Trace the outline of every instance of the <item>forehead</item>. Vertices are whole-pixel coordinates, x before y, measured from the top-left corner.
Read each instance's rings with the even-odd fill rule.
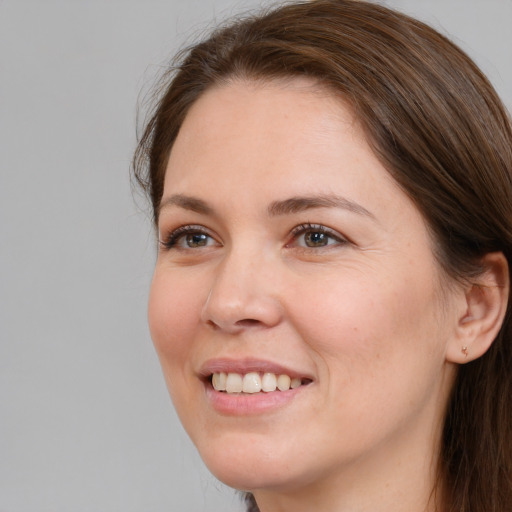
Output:
[[[371,153],[362,130],[349,107],[324,87],[309,79],[301,78],[267,82],[236,81],[209,89],[193,104],[184,121],[170,155],[167,168],[166,187],[178,180],[194,180],[200,175],[203,180],[221,179],[221,173],[229,171],[239,178],[243,176],[248,179],[252,176],[259,180],[292,179],[295,173],[305,179],[319,178],[319,167],[342,162],[347,145]],[[216,177],[210,174],[211,169],[216,169]]]

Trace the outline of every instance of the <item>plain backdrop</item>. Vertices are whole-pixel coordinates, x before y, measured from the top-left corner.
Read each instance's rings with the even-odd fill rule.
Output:
[[[141,200],[133,201],[128,170],[135,143],[136,110],[141,97],[176,49],[197,39],[211,22],[262,4],[256,0],[0,0],[0,512],[234,512],[242,510],[237,497],[208,474],[184,433],[171,406],[146,325],[146,300],[155,256],[153,234]],[[391,0],[387,3],[430,22],[468,51],[490,77],[508,106],[512,106],[512,0]]]

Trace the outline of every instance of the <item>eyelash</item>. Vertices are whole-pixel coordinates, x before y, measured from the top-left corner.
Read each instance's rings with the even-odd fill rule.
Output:
[[[213,238],[202,226],[196,225],[185,225],[176,229],[167,235],[163,240],[158,240],[161,247],[168,250],[176,248],[177,244],[182,237],[186,235],[196,234],[203,235]]]
[[[308,233],[309,232],[314,233],[318,233],[324,235],[342,245],[348,243],[348,240],[339,234],[334,231],[329,229],[322,225],[316,224],[306,223],[297,226],[292,230],[291,234],[292,238],[292,242],[287,244],[287,248],[300,237]],[[314,250],[318,248],[322,248],[327,246],[310,247],[304,246],[300,246],[301,249],[308,250]]]
[[[291,247],[301,235],[305,235],[309,232],[324,235],[342,245],[348,243],[348,240],[331,230],[322,225],[316,224],[307,223],[296,226],[290,233],[291,238],[291,242],[287,243],[285,247]],[[199,225],[184,225],[174,230],[164,239],[159,241],[160,246],[165,249],[170,250],[176,248],[180,239],[186,235],[204,235],[212,239],[214,239],[205,228]],[[317,247],[299,246],[302,250],[313,250],[325,247],[321,245]],[[325,245],[333,245],[328,243]],[[194,249],[190,247],[187,249]]]

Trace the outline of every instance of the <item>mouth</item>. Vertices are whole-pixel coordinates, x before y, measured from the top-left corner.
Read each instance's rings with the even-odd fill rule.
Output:
[[[302,370],[292,369],[274,361],[248,357],[246,358],[217,358],[206,361],[201,368],[198,375],[203,382],[205,387],[207,401],[214,410],[224,416],[251,417],[261,414],[272,414],[294,402],[301,396],[310,396],[310,393],[305,393],[315,381],[314,376]]]
[[[276,392],[284,392],[308,385],[313,381],[311,379],[303,377],[292,377],[284,373],[277,373],[258,371],[251,371],[247,373],[221,372],[213,372],[208,378],[208,380],[215,391],[228,394],[247,395],[264,394]]]

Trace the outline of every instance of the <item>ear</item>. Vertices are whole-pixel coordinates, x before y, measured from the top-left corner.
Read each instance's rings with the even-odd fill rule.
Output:
[[[483,273],[465,289],[464,294],[465,301],[456,328],[456,334],[450,342],[447,350],[446,359],[450,362],[461,364],[477,359],[487,351],[498,334],[503,322],[506,313],[510,289],[510,284],[508,263],[502,252],[495,252],[486,254],[482,261]]]

